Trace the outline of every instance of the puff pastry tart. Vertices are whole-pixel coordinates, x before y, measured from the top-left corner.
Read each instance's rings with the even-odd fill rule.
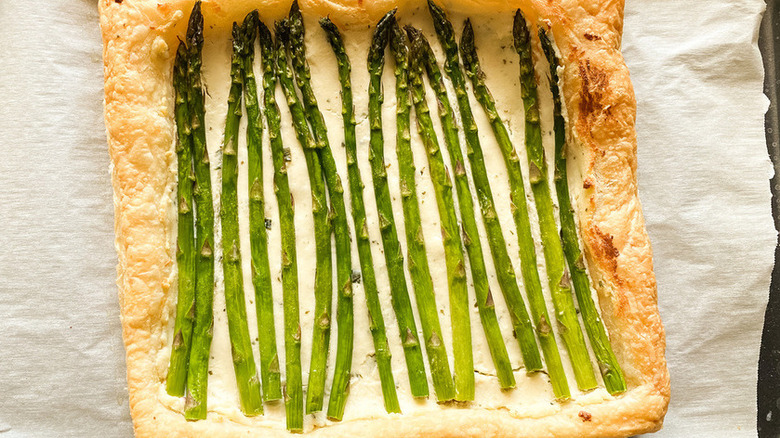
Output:
[[[120,298],[131,412],[137,436],[285,436],[296,432],[314,436],[451,437],[624,437],[661,428],[670,392],[650,247],[637,194],[635,99],[621,51],[622,0],[305,0],[100,0],[105,72],[105,115],[113,175]]]

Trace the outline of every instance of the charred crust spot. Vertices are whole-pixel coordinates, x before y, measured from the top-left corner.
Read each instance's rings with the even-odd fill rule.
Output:
[[[603,232],[597,227],[595,227],[596,247],[595,249],[610,269],[613,275],[617,278],[616,272],[617,270],[617,259],[620,254],[618,250],[614,245],[613,240],[613,236]]]
[[[586,121],[598,116],[605,108],[603,101],[608,85],[608,76],[604,71],[591,65],[590,60],[586,60],[579,63],[579,70],[581,79],[580,102],[580,108],[581,115]]]
[[[582,420],[584,422],[590,422],[592,419],[592,415],[589,413],[585,411],[579,411],[578,415]]]
[[[589,178],[585,178],[583,181],[583,188],[585,189],[589,189],[593,187],[593,183],[591,179]]]
[[[613,236],[604,233],[597,229],[597,231],[602,242],[602,249],[605,255],[609,256],[611,258],[616,258],[619,256],[619,252],[613,243]]]
[[[122,4],[123,0],[114,0],[114,2],[118,4]]]
[[[584,37],[590,41],[599,40],[603,39],[599,36],[591,33],[586,33],[588,32],[584,33]]]

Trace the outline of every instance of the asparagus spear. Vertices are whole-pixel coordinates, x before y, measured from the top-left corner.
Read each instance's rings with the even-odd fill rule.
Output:
[[[313,329],[312,352],[310,366],[306,407],[307,413],[321,409],[324,392],[331,323],[331,301],[332,279],[331,230],[328,218],[328,210],[325,186],[320,159],[315,149],[315,143],[308,126],[304,109],[298,97],[293,80],[293,73],[288,64],[287,59],[290,42],[289,37],[290,30],[288,20],[277,24],[276,31],[277,41],[282,41],[283,46],[278,42],[278,77],[290,108],[297,137],[303,149],[309,175],[312,194],[312,207],[314,222],[316,254],[315,289],[315,323]]]
[[[342,37],[337,27],[327,17],[320,20],[320,24],[326,34],[337,60],[341,90],[345,145],[347,156],[347,167],[351,198],[352,214],[356,229],[357,245],[361,269],[363,288],[365,292],[371,331],[375,349],[375,354],[384,400],[385,410],[390,413],[401,413],[397,396],[391,364],[391,355],[388,344],[384,321],[378,294],[366,218],[363,196],[363,184],[357,162],[357,153],[354,108],[352,96],[351,73],[351,65],[345,49]]]
[[[384,149],[381,108],[383,99],[382,78],[385,49],[387,43],[388,31],[394,20],[395,10],[387,13],[378,23],[372,39],[368,55],[369,87],[369,121],[370,127],[369,156],[385,257],[391,289],[391,300],[397,319],[406,361],[412,396],[417,397],[428,397],[428,385],[416,326],[413,315],[405,278],[402,256],[394,219],[384,160]]]
[[[425,36],[420,31],[407,26],[413,46],[418,48],[417,55],[425,66],[430,83],[437,97],[440,117],[450,158],[450,166],[455,169],[454,176],[463,226],[463,239],[469,258],[477,303],[482,324],[501,387],[505,389],[516,386],[511,364],[498,323],[491,291],[489,289],[486,269],[476,221],[476,216],[464,164],[463,156],[452,109],[442,75],[433,52]],[[487,233],[492,249],[494,240],[500,244],[499,251],[504,257],[496,261],[497,271],[500,284],[515,296],[520,296],[511,263],[506,252],[506,246],[494,211],[491,218],[485,219]],[[492,205],[492,195],[484,165],[480,160],[481,168],[474,170],[478,194],[482,197],[487,193],[490,208],[495,209]],[[482,160],[481,150],[472,153],[472,157]],[[476,150],[480,148],[478,138]]]
[[[423,79],[424,69],[419,54],[420,49],[413,46],[409,74],[412,99],[415,110],[418,132],[422,138],[427,154],[430,174],[434,186],[441,224],[447,270],[455,367],[455,383],[458,400],[472,400],[474,391],[474,374],[465,262],[452,193],[452,184],[448,170],[445,166],[426,100]]]
[[[285,401],[287,429],[296,432],[303,431],[303,407],[301,357],[301,334],[299,318],[297,255],[294,216],[294,201],[289,188],[284,148],[280,132],[281,128],[280,113],[275,96],[276,92],[278,63],[286,63],[286,57],[279,57],[269,29],[259,20],[258,25],[258,38],[262,56],[263,72],[264,108],[268,125],[274,172],[274,188],[279,210],[279,221],[281,232],[281,246],[285,352]]]
[[[213,325],[214,261],[213,253],[214,243],[214,216],[211,183],[210,164],[206,141],[204,118],[204,92],[201,80],[201,75],[203,36],[203,19],[199,1],[194,6],[190,17],[187,38],[189,50],[189,61],[187,75],[189,84],[188,99],[191,120],[190,125],[192,132],[195,179],[194,194],[196,209],[195,231],[197,256],[195,262],[196,269],[195,318],[187,378],[185,406],[185,418],[189,420],[205,419],[207,414],[208,367]]]
[[[463,33],[460,47],[465,69],[472,82],[475,95],[487,114],[502,153],[509,177],[513,215],[517,229],[521,260],[521,269],[537,335],[543,352],[554,393],[558,399],[569,399],[570,393],[544,299],[537,267],[535,248],[532,236],[520,163],[507,131],[496,110],[494,101],[484,82],[484,73],[480,68],[474,40],[473,30],[468,20]],[[530,371],[541,369],[541,363],[537,363],[538,368],[526,368]]]
[[[174,336],[169,368],[166,385],[168,394],[178,397],[184,395],[194,320],[196,271],[195,273],[196,252],[194,231],[193,198],[192,138],[190,124],[190,117],[187,98],[188,87],[187,78],[187,66],[188,58],[186,44],[180,41],[174,62],[173,83],[175,94],[175,119],[177,127],[177,144],[176,148],[178,165],[177,204],[178,208],[177,241],[178,291]]]
[[[249,213],[253,284],[255,289],[255,298],[258,328],[258,337],[263,395],[265,402],[281,399],[281,376],[277,351],[273,309],[272,289],[264,206],[262,154],[262,123],[257,94],[257,86],[253,68],[254,58],[254,46],[259,18],[258,12],[254,11],[246,16],[242,26],[244,41],[242,56],[244,92],[244,102],[247,114],[247,138],[249,193]]]
[[[312,207],[315,230],[317,265],[315,276],[315,319],[306,411],[311,412],[316,402],[324,397],[324,383],[326,371],[330,331],[331,293],[332,280],[330,230],[327,207],[326,190],[320,160],[314,145],[314,140],[308,126],[304,109],[298,97],[293,80],[293,73],[287,61],[287,53],[290,44],[289,21],[278,22],[276,29],[278,54],[278,77],[290,108],[296,136],[303,149],[309,175],[312,197]]]
[[[234,23],[233,30],[233,52],[231,64],[231,83],[222,149],[223,160],[221,169],[222,177],[221,213],[224,284],[227,315],[233,361],[238,386],[241,409],[249,417],[263,412],[260,383],[256,370],[248,327],[243,285],[238,224],[238,207],[237,186],[238,164],[237,155],[239,123],[241,115],[242,70],[241,55],[243,40],[240,27]]]
[[[569,195],[566,164],[566,145],[565,120],[562,115],[557,69],[559,62],[552,42],[544,30],[539,28],[539,37],[550,68],[550,87],[552,92],[554,105],[555,161],[555,172],[554,177],[559,205],[559,212],[563,250],[567,260],[582,317],[606,387],[610,394],[618,394],[626,391],[626,384],[623,372],[610,346],[610,342],[591,294],[590,281],[584,263],[583,255],[580,250],[573,212]]]
[[[396,96],[397,105],[396,116],[397,133],[396,138],[396,148],[399,165],[400,183],[409,260],[408,264],[414,290],[435,392],[439,401],[449,400],[455,398],[455,389],[451,373],[445,345],[443,339],[429,267],[416,190],[414,162],[411,147],[410,124],[410,99],[407,73],[409,68],[409,49],[407,39],[397,22],[393,20],[390,39],[390,45],[395,58]]]
[[[578,387],[582,390],[589,390],[597,385],[586,344],[579,324],[570,286],[570,280],[565,268],[563,251],[554,215],[554,208],[549,186],[547,168],[541,134],[535,77],[531,52],[530,34],[523,15],[518,8],[515,16],[513,29],[514,45],[520,59],[520,76],[525,114],[525,140],[529,166],[529,176],[537,211],[550,289],[560,333],[570,357]]]
[[[331,207],[330,215],[335,236],[338,297],[337,311],[338,331],[336,361],[328,408],[328,418],[341,421],[346,400],[352,362],[354,326],[352,284],[351,249],[350,232],[347,220],[343,189],[327,136],[327,130],[310,81],[310,70],[306,60],[303,17],[298,6],[298,1],[294,0],[290,12],[290,47],[292,62],[308,119],[313,129],[315,139],[319,147],[318,152],[328,191]],[[310,385],[307,402],[307,412],[316,411],[322,409],[322,397],[313,397]]]

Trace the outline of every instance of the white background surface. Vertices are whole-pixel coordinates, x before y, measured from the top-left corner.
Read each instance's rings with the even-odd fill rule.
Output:
[[[638,99],[639,169],[640,192],[654,249],[660,306],[667,332],[668,359],[672,378],[672,400],[662,437],[754,437],[756,371],[761,324],[768,291],[776,233],[772,225],[768,179],[772,176],[763,133],[763,114],[768,103],[761,92],[763,75],[756,39],[762,0],[709,0],[703,3],[666,0],[627,0],[624,48]],[[127,400],[115,278],[112,200],[103,122],[101,45],[95,1],[1,0],[0,5],[0,285],[0,437],[131,437],[132,433]]]

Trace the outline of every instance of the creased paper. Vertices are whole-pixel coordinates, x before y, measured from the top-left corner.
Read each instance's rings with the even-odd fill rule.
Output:
[[[769,178],[773,175],[764,137],[763,116],[769,104],[762,92],[763,69],[756,41],[763,0],[723,0],[702,2],[628,1],[624,31],[624,50],[638,101],[639,188],[653,249],[661,313],[667,334],[667,356],[671,376],[672,400],[661,437],[755,437],[757,364],[764,310],[767,301],[776,235],[772,222]]]

